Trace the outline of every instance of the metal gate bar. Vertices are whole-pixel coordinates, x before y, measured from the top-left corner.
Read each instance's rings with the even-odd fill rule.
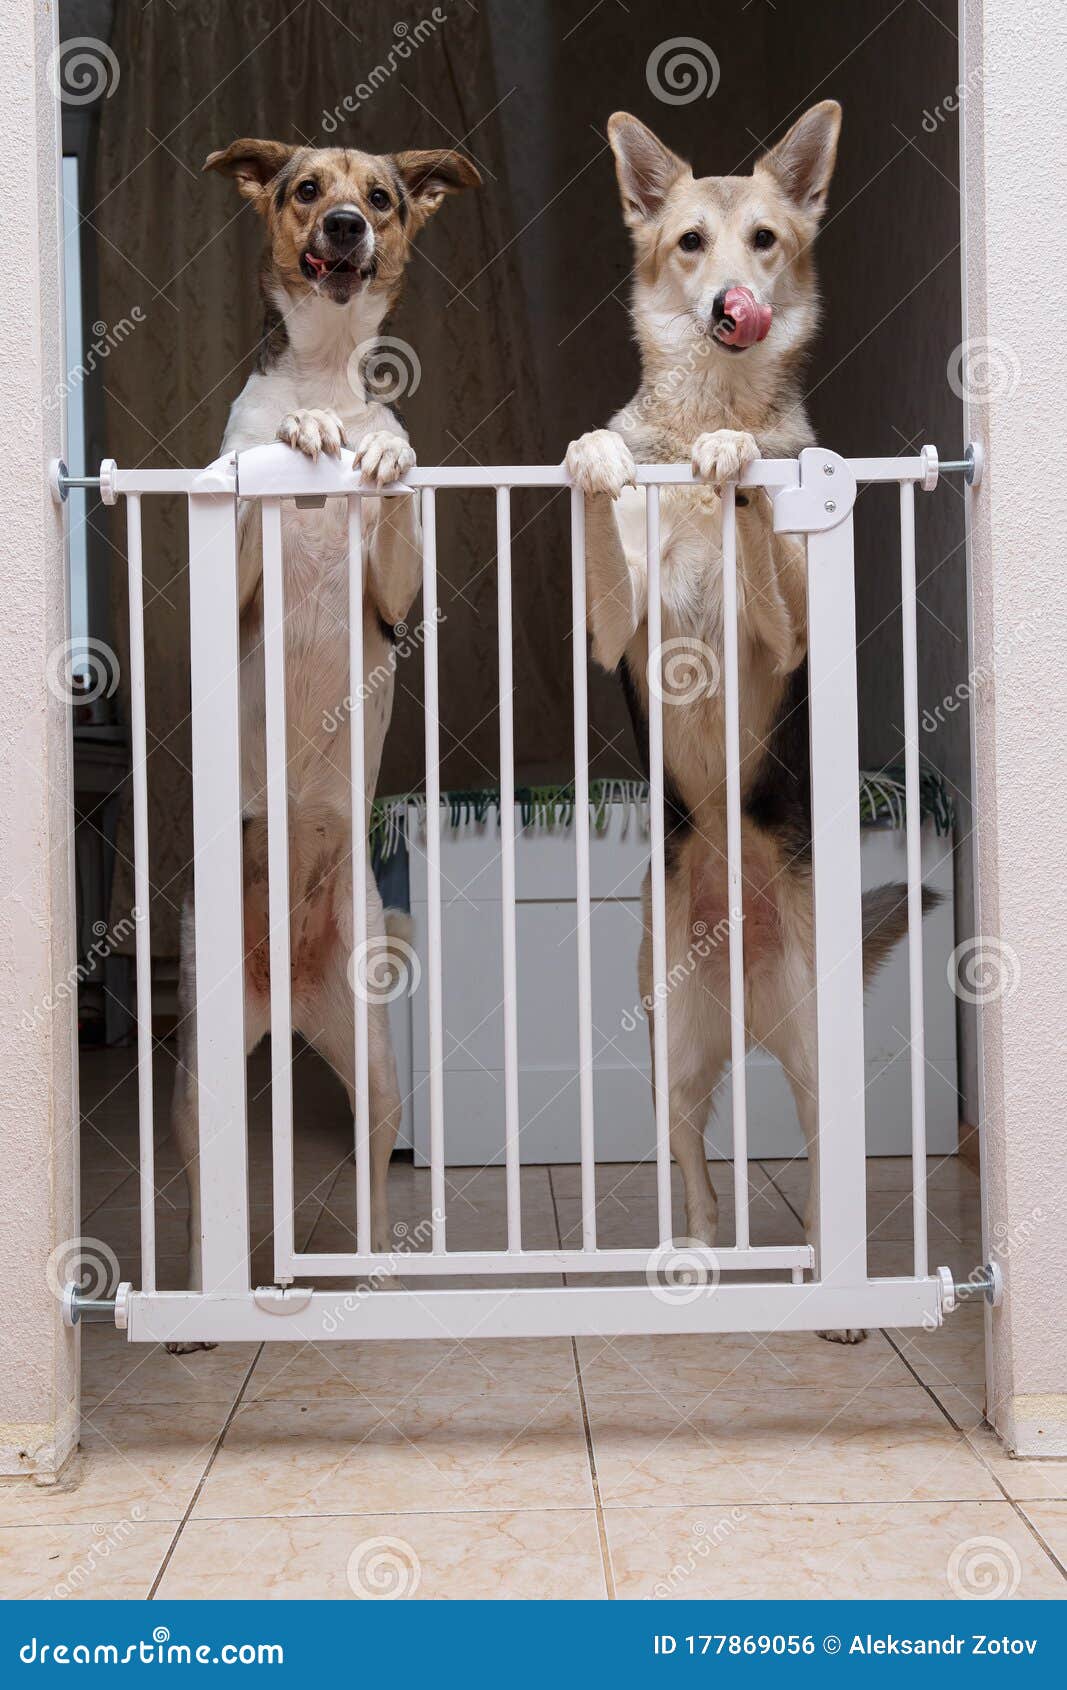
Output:
[[[516,907],[514,739],[513,708],[511,515],[510,488],[503,486],[496,488],[497,548],[500,786],[503,1008],[504,1012],[505,1114],[505,1150],[507,1221],[507,1250],[512,1253],[521,1251],[521,1194],[520,1177]]]
[[[575,779],[574,831],[576,858],[576,932],[578,992],[578,1074],[582,1228],[583,1250],[588,1253],[596,1251],[596,1214],[592,1026],[592,988],[590,862],[588,760],[587,606],[584,496],[577,488],[571,491],[572,666]]]
[[[141,501],[139,493],[127,498],[127,535],[130,654],[131,769],[133,784],[135,927],[138,1098],[140,1180],[139,1185],[142,1285],[147,1293],[156,1288],[153,1061],[151,1001],[150,890],[147,780],[147,747]]]
[[[728,885],[732,1120],[736,1225],[735,1236],[739,1249],[749,1245],[749,1193],[747,1132],[746,1039],[745,1033],[743,939],[743,895],[741,830],[737,563],[736,550],[736,488],[731,485],[722,489],[722,532],[724,687],[724,722],[727,802],[727,863]]]
[[[349,692],[351,819],[353,911],[353,952],[350,970],[354,1007],[354,1034],[356,1202],[356,1243],[359,1254],[368,1254],[372,1248],[370,1189],[370,1110],[369,1087],[357,1078],[369,1074],[369,995],[360,989],[361,967],[369,979],[371,967],[368,925],[367,877],[368,871],[366,765],[362,706],[367,697],[364,678],[364,586],[366,575],[363,541],[362,502],[358,494],[347,499],[348,538]]]
[[[523,1250],[521,1230],[512,671],[511,488],[570,486],[563,467],[440,468],[415,470],[390,488],[363,488],[347,454],[314,463],[284,447],[260,447],[202,471],[102,471],[101,490],[128,498],[136,881],[143,1287],[123,1290],[115,1315],[134,1338],[326,1336],[340,1293],[292,1287],[297,1275],[327,1278],[381,1272],[386,1252],[374,1251],[369,1200],[368,993],[359,989],[359,969],[368,967],[363,498],[421,495],[426,726],[431,1250],[404,1256],[402,1274],[645,1273],[648,1283],[592,1290],[577,1287],[400,1292],[362,1300],[358,1334],[363,1337],[807,1329],[815,1326],[904,1325],[939,1321],[952,1285],[927,1269],[914,485],[936,482],[936,455],[847,461],[817,448],[794,461],[758,461],[741,477],[743,486],[767,489],[777,531],[807,537],[820,1157],[816,1251],[811,1244],[752,1246],[747,1171],[737,598],[734,487],[723,489],[724,685],[736,1235],[733,1247],[703,1252],[722,1280],[698,1298],[665,1299],[656,1285],[663,1249],[672,1243],[664,804],[660,487],[693,485],[688,467],[642,465],[637,485],[645,487],[651,828],[652,1023],[654,1044],[658,1248],[600,1249],[596,1242],[584,497],[571,488],[581,1248]],[[302,1254],[295,1248],[282,500],[346,499],[350,619],[356,1250]],[[436,489],[481,488],[495,491],[497,529],[507,1244],[504,1250],[446,1251]],[[189,500],[201,1218],[205,1291],[159,1292],[154,1285],[150,968],[148,964],[148,847],[140,501],[143,494],[185,493]],[[870,1280],[867,1272],[853,509],[857,481],[899,484],[904,629],[914,1277]],[[250,1288],[239,760],[238,501],[258,501],[262,518],[276,1286]],[[791,1282],[765,1283],[743,1277],[766,1270],[790,1273]]]
[[[653,1067],[656,1138],[657,1212],[660,1247],[669,1247],[673,1237],[669,1094],[669,1049],[666,999],[667,975],[665,843],[665,810],[661,795],[664,790],[662,606],[661,585],[661,539],[659,486],[649,485],[645,487],[646,513],[647,621],[649,654],[648,691],[650,819],[651,846],[650,893],[652,929],[652,973],[651,1006],[653,1034]]]

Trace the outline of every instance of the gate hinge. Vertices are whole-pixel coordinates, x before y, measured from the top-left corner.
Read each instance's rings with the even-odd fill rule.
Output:
[[[942,1312],[947,1313],[953,1312],[960,1303],[983,1300],[995,1307],[1000,1306],[1003,1298],[1003,1275],[998,1263],[987,1263],[974,1269],[965,1281],[957,1281],[949,1267],[939,1267],[936,1271],[942,1290]]]
[[[857,483],[849,463],[837,454],[820,447],[804,448],[799,455],[800,484],[781,488],[773,499],[773,528],[776,533],[820,533],[833,529],[850,516],[856,499]]]

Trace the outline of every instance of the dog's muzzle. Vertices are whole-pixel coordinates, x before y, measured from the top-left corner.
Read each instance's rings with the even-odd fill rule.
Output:
[[[320,282],[328,277],[345,279],[366,278],[370,273],[370,263],[374,242],[367,220],[355,208],[339,207],[330,211],[323,220],[320,232],[302,255],[301,266],[308,280]]]
[[[733,350],[745,349],[763,340],[769,331],[773,314],[770,306],[759,303],[749,288],[742,286],[721,290],[712,306],[712,332],[716,340]]]

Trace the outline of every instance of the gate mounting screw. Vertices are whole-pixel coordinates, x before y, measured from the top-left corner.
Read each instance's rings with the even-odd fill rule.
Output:
[[[936,1271],[942,1290],[942,1313],[949,1313],[956,1309],[961,1302],[984,1300],[994,1307],[999,1307],[1003,1297],[1003,1276],[998,1263],[988,1263],[974,1269],[965,1281],[956,1280],[950,1268],[940,1266]]]

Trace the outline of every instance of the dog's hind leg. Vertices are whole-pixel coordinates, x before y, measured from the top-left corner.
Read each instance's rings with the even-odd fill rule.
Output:
[[[672,971],[673,949],[668,956],[668,974],[676,980],[662,1000],[658,1011],[667,1015],[668,1041],[668,1080],[671,1154],[683,1173],[687,1239],[712,1246],[715,1242],[718,1218],[718,1202],[708,1169],[704,1136],[714,1093],[729,1051],[729,1021],[708,996],[698,970]],[[651,939],[646,925],[639,961],[639,982],[644,1004],[652,1003]],[[679,901],[671,900],[668,916],[669,934],[678,927]],[[648,1017],[654,1079],[655,1064],[653,1019]]]
[[[300,1017],[300,1029],[344,1082],[351,1106],[355,1110],[354,1005],[352,979],[365,983],[368,1020],[371,1224],[373,1250],[388,1251],[391,1243],[387,1189],[389,1163],[401,1121],[401,1103],[389,1023],[388,1001],[405,989],[405,958],[391,947],[396,938],[396,912],[383,912],[376,887],[368,876],[368,930],[371,952],[363,969],[351,963],[345,931],[327,961],[313,993],[306,994]],[[341,900],[350,897],[345,888]]]

